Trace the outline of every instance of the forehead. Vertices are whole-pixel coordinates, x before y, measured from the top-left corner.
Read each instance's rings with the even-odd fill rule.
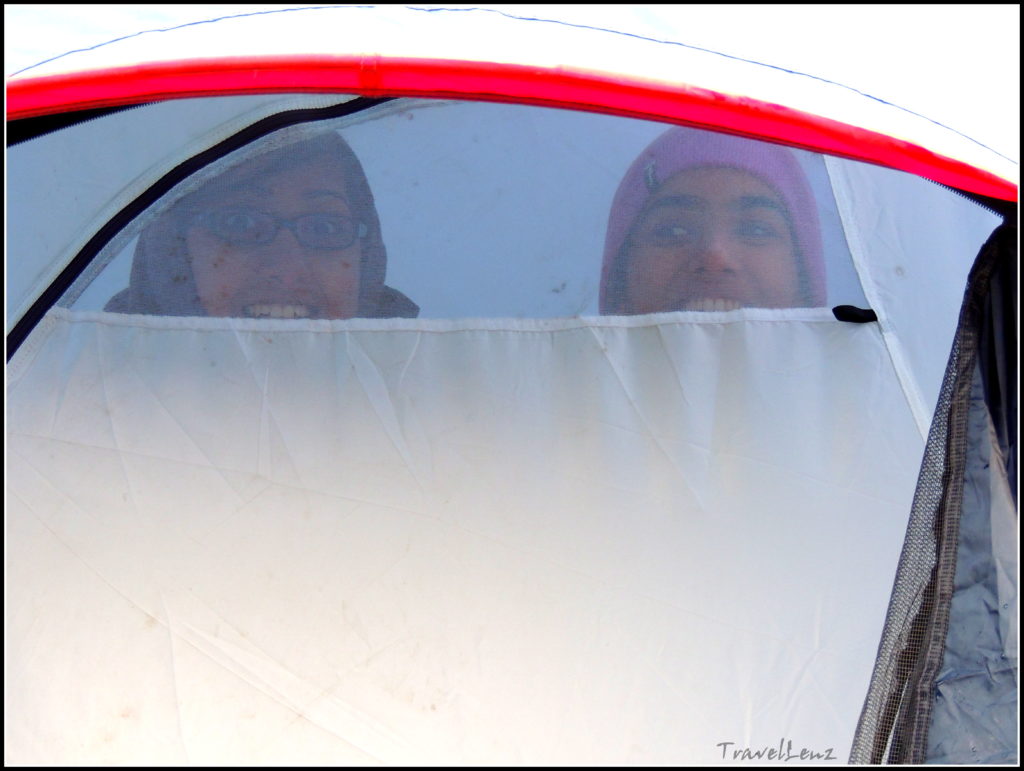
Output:
[[[737,169],[716,167],[702,167],[682,171],[667,179],[649,200],[646,208],[673,204],[684,206],[688,204],[698,207],[707,207],[719,205],[748,207],[754,204],[785,211],[784,201],[772,187],[751,173]]]
[[[210,182],[203,190],[204,197],[214,195],[220,198],[270,198],[282,196],[308,198],[325,197],[342,199],[347,203],[348,199],[343,166],[339,160],[326,155],[318,158],[301,157],[290,163],[288,158],[279,158],[271,160],[256,159],[242,164]]]

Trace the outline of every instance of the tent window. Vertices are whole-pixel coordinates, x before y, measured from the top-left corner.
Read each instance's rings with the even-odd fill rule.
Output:
[[[550,318],[680,311],[730,311],[745,307],[792,308],[866,304],[846,243],[826,169],[821,156],[769,144],[651,122],[521,106],[399,100],[365,114],[292,126],[245,145],[176,187],[109,244],[97,262],[107,267],[75,286],[61,304],[74,308],[160,315],[301,318]]]

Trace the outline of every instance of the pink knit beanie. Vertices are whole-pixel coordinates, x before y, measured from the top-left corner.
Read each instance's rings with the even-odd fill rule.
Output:
[[[681,171],[701,167],[726,167],[750,173],[774,189],[787,206],[800,261],[799,269],[804,283],[806,305],[813,307],[824,306],[826,298],[822,239],[815,200],[805,175],[793,153],[787,148],[763,142],[688,128],[673,127],[652,142],[631,165],[618,188],[610,212],[604,252],[600,298],[600,313],[605,314],[629,313],[625,307],[625,278],[628,270],[623,248],[630,231],[649,199],[665,181]]]

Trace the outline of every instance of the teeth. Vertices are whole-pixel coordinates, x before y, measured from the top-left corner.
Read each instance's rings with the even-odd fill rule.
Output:
[[[279,304],[253,304],[244,309],[246,314],[251,317],[256,318],[266,317],[278,319],[305,318],[309,317],[309,309],[303,305]]]
[[[684,307],[684,310],[709,312],[710,311],[729,311],[736,310],[742,307],[740,303],[734,300],[711,298],[702,298],[687,302]]]

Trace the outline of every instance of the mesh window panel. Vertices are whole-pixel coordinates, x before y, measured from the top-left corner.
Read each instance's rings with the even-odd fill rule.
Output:
[[[358,109],[355,100],[324,108],[284,111],[233,133],[144,192],[148,202],[116,217],[120,229],[58,305],[71,308],[151,315],[305,319],[392,318],[549,318],[689,311],[802,308],[866,304],[841,227],[822,156],[738,137],[635,120],[518,106],[399,100]]]

